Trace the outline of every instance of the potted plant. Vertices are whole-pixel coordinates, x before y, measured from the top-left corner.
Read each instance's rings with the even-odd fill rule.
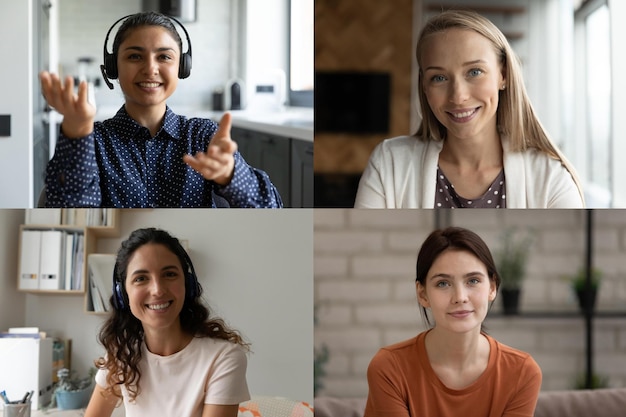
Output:
[[[591,287],[589,292],[587,292],[586,269],[581,267],[573,277],[571,277],[571,285],[577,297],[579,306],[582,312],[594,310],[596,297],[602,277],[602,272],[597,268],[592,268],[591,273]]]
[[[574,389],[578,390],[589,389],[598,389],[609,388],[609,377],[605,375],[599,374],[594,372],[591,376],[591,386],[587,386],[586,375],[587,374],[583,373],[579,374],[576,378]]]
[[[328,347],[324,344],[320,347],[314,346],[314,397],[323,387],[323,379],[326,375],[325,366],[328,361],[330,356]],[[317,304],[314,308],[314,325],[316,326],[318,323],[318,308]]]
[[[92,383],[96,372],[96,368],[90,368],[87,378],[71,378],[71,372],[66,368],[62,368],[57,373],[59,381],[53,392],[52,397],[51,407],[57,407],[62,410],[78,409],[86,407],[89,401],[93,387]]]
[[[529,250],[532,242],[532,233],[529,231],[521,235],[515,228],[508,228],[503,233],[501,238],[502,246],[496,253],[496,266],[501,278],[501,283],[500,287],[504,314],[509,315],[517,314],[519,310],[519,302],[522,285],[526,272],[526,267]]]

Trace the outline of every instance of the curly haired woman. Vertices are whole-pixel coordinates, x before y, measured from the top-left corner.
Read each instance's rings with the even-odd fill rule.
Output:
[[[126,417],[151,415],[209,417],[236,417],[239,403],[250,399],[246,378],[248,345],[236,331],[229,329],[222,319],[210,317],[209,310],[201,302],[202,289],[198,281],[190,258],[177,239],[161,229],[148,228],[136,230],[122,244],[117,255],[113,279],[112,312],[100,331],[99,340],[106,350],[106,355],[97,361],[96,387],[86,411],[85,417],[111,416],[120,399],[123,399]]]

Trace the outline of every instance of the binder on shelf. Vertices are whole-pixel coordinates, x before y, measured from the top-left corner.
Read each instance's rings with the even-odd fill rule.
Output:
[[[42,231],[34,230],[23,230],[21,237],[21,251],[20,260],[19,283],[19,289],[28,290],[39,289],[40,252]]]
[[[59,290],[64,288],[64,279],[65,275],[63,270],[65,257],[65,252],[64,248],[65,242],[63,231],[49,230],[41,232],[40,266],[39,279],[39,290]]]
[[[78,230],[45,230],[23,229],[21,233],[20,258],[18,289],[22,290],[43,291],[52,291],[75,290],[82,291],[84,278],[84,234]]]
[[[74,251],[74,255],[72,283],[72,290],[83,290],[83,281],[84,251],[84,235],[78,234],[75,239]]]
[[[111,279],[113,273],[115,262],[115,255],[109,254],[90,254],[88,257],[88,264],[91,300],[93,307],[93,311],[98,312],[105,312],[110,310],[109,301],[112,294]]]
[[[74,247],[76,239],[76,235],[71,232],[67,232],[65,236],[66,241],[65,244],[65,255],[64,290],[72,290],[72,277],[74,265]]]

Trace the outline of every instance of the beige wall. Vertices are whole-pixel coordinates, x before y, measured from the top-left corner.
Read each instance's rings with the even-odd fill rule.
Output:
[[[17,268],[19,229],[19,224],[23,222],[24,218],[24,210],[16,210],[2,209],[0,212],[0,331],[15,326],[23,326],[25,317],[23,307],[25,296],[17,291]]]

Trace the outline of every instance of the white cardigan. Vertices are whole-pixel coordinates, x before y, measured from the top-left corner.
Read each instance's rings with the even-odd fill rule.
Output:
[[[354,208],[434,208],[437,165],[444,141],[423,141],[414,136],[402,136],[385,140],[376,147],[360,180]],[[522,152],[510,152],[508,140],[503,138],[503,161],[505,174],[506,208],[584,208],[583,198],[570,172],[557,160],[551,158],[546,154],[535,149]]]

